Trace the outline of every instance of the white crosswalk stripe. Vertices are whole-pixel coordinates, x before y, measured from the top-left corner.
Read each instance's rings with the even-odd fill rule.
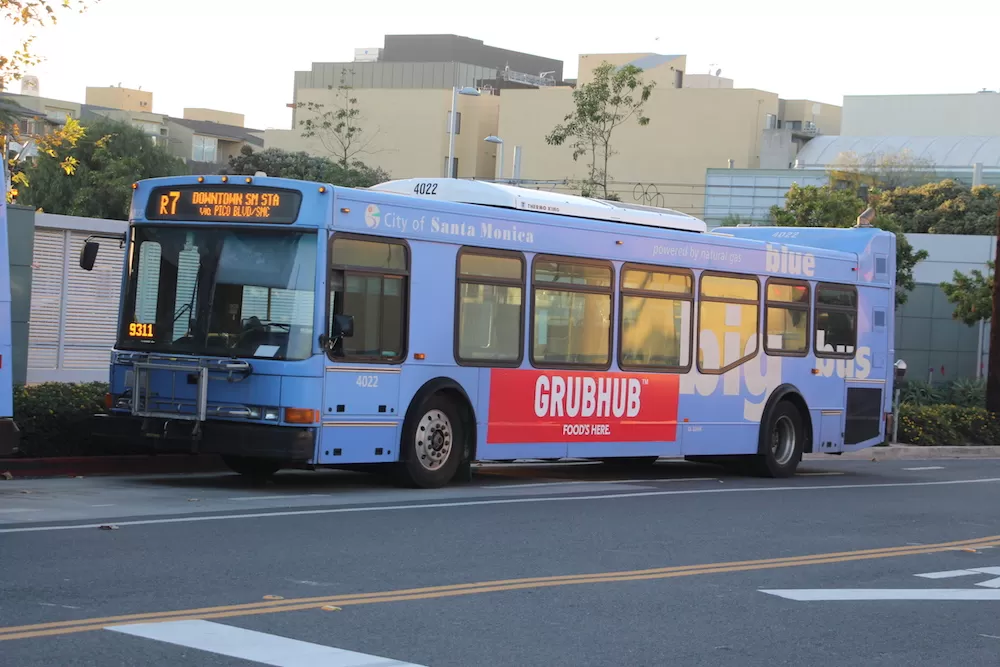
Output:
[[[182,620],[154,623],[108,626],[108,630],[278,667],[422,667],[415,664],[292,639],[202,620]]]

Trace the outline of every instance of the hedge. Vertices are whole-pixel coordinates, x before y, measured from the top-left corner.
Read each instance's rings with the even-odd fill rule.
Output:
[[[91,435],[90,421],[93,415],[104,411],[104,397],[108,390],[108,384],[99,382],[82,384],[52,383],[15,387],[13,397],[15,421],[21,430],[19,455],[25,457],[76,456],[108,452],[95,450]]]
[[[918,405],[903,403],[900,407],[900,418],[898,438],[901,443],[930,446],[941,445],[993,445],[1000,444],[1000,418],[981,407],[967,407],[956,405],[939,404],[935,405]]]

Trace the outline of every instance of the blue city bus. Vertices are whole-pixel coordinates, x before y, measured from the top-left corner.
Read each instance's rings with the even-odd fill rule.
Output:
[[[0,456],[12,454],[18,447],[18,430],[13,420],[12,368],[13,364],[12,343],[11,300],[8,227],[7,218],[7,178],[4,163],[0,160],[0,217]]]
[[[470,476],[473,461],[592,459],[637,466],[666,456],[737,464],[770,478],[792,476],[805,452],[838,454],[882,443],[891,406],[895,275],[895,236],[862,223],[851,229],[729,227],[708,232],[702,220],[673,211],[482,182],[447,179],[405,179],[358,190],[258,175],[253,177],[202,176],[153,179],[136,183],[130,216],[117,342],[112,353],[107,414],[98,419],[97,436],[124,438],[150,450],[219,453],[236,472],[261,478],[283,468],[353,467],[376,464],[392,470],[405,485],[435,488]],[[91,268],[99,248],[92,240],[81,252],[81,267]]]

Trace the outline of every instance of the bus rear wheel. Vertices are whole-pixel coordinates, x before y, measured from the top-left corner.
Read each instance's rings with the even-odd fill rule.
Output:
[[[273,459],[249,457],[229,455],[223,455],[222,460],[232,471],[255,480],[261,480],[269,478],[282,468],[281,462]]]
[[[765,428],[762,433],[759,451],[754,460],[754,468],[758,475],[766,477],[783,478],[794,475],[803,455],[805,438],[802,415],[798,407],[788,401],[781,401],[772,410]]]
[[[398,481],[407,486],[422,488],[439,488],[445,486],[454,478],[465,452],[465,433],[459,411],[452,400],[440,394],[434,394],[427,399],[404,425],[400,449],[400,460],[397,465]]]

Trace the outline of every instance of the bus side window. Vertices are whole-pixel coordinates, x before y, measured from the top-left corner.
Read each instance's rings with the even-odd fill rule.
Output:
[[[407,316],[408,250],[404,244],[379,239],[339,235],[334,237],[331,247],[331,263],[328,331],[332,331],[333,315],[338,314],[353,316],[354,334],[335,343],[331,355],[338,358],[390,362],[398,362],[405,358]]]
[[[532,364],[536,366],[581,366],[606,369],[610,366],[613,280],[613,267],[610,262],[546,256],[535,256],[532,285],[533,329],[531,355]]]
[[[524,274],[524,257],[519,253],[500,251],[486,251],[463,248],[459,251],[457,263],[456,362],[462,363],[518,366],[523,358]]]
[[[808,353],[809,341],[809,285],[805,282],[780,279],[769,279],[766,286],[765,311],[765,332],[764,347],[767,354],[774,356],[804,356]]]
[[[625,265],[622,270],[620,320],[621,334],[620,339],[619,364],[623,369],[632,368],[687,370],[691,365],[690,344],[694,294],[693,274],[686,270]]]
[[[858,297],[856,287],[844,285],[818,284],[815,294],[815,349],[817,357],[834,358],[851,358],[855,356],[857,337],[857,319]]]
[[[704,373],[723,373],[738,366],[756,355],[759,348],[758,326],[760,291],[759,281],[754,277],[745,277],[729,274],[716,274],[703,272],[700,279],[698,370]]]

